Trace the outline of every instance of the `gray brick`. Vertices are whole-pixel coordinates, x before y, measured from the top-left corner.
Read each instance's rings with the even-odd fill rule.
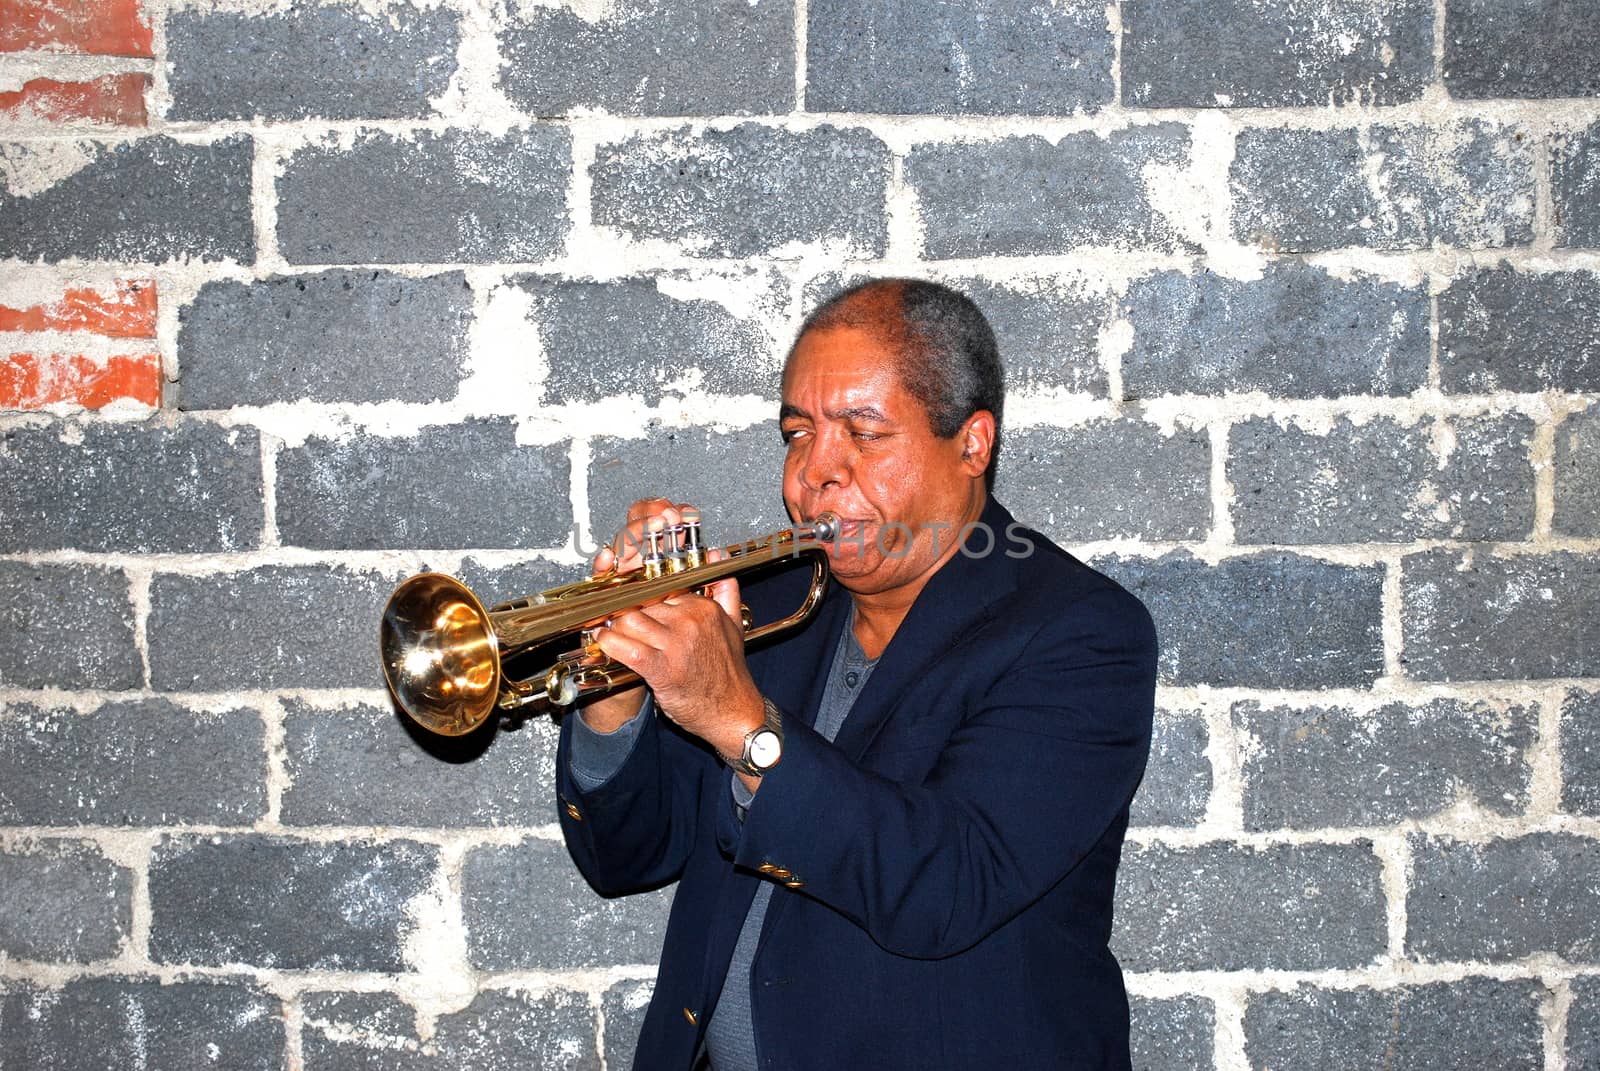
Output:
[[[0,257],[57,262],[74,258],[111,261],[160,262],[184,259],[254,261],[255,248],[250,199],[253,142],[242,133],[207,144],[187,144],[161,135],[105,146],[84,142],[0,143],[0,157],[20,174],[65,175],[26,196],[0,187]]]
[[[1553,521],[1553,531],[1576,536],[1600,536],[1600,408],[1592,408],[1587,412],[1571,415],[1557,427],[1555,434],[1555,505]]]
[[[1572,247],[1600,247],[1600,122],[1581,129],[1553,134],[1551,148],[1551,179],[1556,245]]]
[[[473,297],[465,278],[456,271],[414,279],[385,272],[333,270],[247,282],[227,280],[206,283],[181,313],[177,345],[181,374],[178,391],[180,409],[200,410],[307,400],[321,402],[439,401],[453,398],[464,373]]]
[[[179,553],[236,551],[258,545],[264,521],[259,435],[254,430],[191,422],[107,423],[85,420],[0,431],[0,542],[3,551],[64,549]]]
[[[1438,245],[1473,248],[1525,245],[1531,241],[1534,206],[1533,141],[1520,126],[1469,120],[1446,126],[1383,126],[1321,130],[1259,128],[1240,133],[1229,180],[1234,202],[1234,233],[1240,240],[1278,251],[1317,251],[1353,246],[1389,250],[1423,249]]]
[[[630,980],[616,983],[602,994],[602,1012],[604,1020],[602,1043],[608,1066],[621,1067],[630,1060],[635,1052],[645,1016],[654,986],[651,980]]]
[[[1600,1068],[1600,976],[1588,975],[1574,978],[1571,983],[1573,998],[1568,1011],[1565,1053],[1567,1071],[1595,1071]]]
[[[277,1071],[287,1065],[281,1003],[249,983],[194,980],[166,982],[153,978],[95,977],[67,981],[61,988],[39,988],[19,982],[0,998],[0,1067],[45,1071],[83,1071],[90,1068],[128,1068],[171,1069],[217,1067],[235,1071]]]
[[[1215,1010],[1211,1001],[1200,997],[1157,998],[1130,996],[1132,1065],[1135,1071],[1212,1071],[1214,1064]]]
[[[1129,399],[1171,393],[1214,394],[1255,391],[1283,397],[1334,397],[1354,394],[1402,395],[1425,386],[1429,357],[1429,299],[1423,287],[1407,287],[1362,274],[1344,280],[1296,260],[1270,262],[1261,279],[1242,282],[1204,270],[1191,275],[1176,271],[1161,272],[1132,281],[1122,310],[1134,329],[1133,345],[1123,358],[1124,390]]]
[[[1096,0],[978,0],[895,0],[866,5],[846,0],[814,0],[808,5],[806,110],[893,113],[1060,115],[1096,111],[1112,102],[1114,88],[1111,68],[1114,46],[1103,5]]]
[[[448,1071],[462,1067],[480,1071],[545,1071],[599,1071],[601,1064],[596,1048],[597,1024],[586,994],[556,989],[537,997],[500,990],[480,991],[466,1008],[437,1017],[434,1034],[424,1041],[417,1033],[415,1009],[387,993],[308,993],[303,999],[304,1017],[302,1036],[307,1067],[319,1071],[352,1071],[381,1068],[385,1071]]]
[[[1198,710],[1158,710],[1144,778],[1133,801],[1130,822],[1136,826],[1194,826],[1204,818],[1213,784],[1212,766],[1205,753],[1209,742],[1209,730],[1203,713]]]
[[[1324,989],[1301,985],[1285,992],[1263,992],[1251,995],[1244,1019],[1245,1049],[1250,1067],[1289,1071],[1333,1068],[1380,1067],[1397,1071],[1448,1071],[1464,1067],[1539,1069],[1544,1066],[1541,1008],[1546,992],[1536,981],[1468,977],[1457,982],[1378,989]]]
[[[1094,563],[1142,600],[1155,618],[1160,642],[1160,679],[1166,684],[1288,688],[1365,687],[1382,675],[1381,608],[1382,569],[1375,566],[1345,566],[1290,554],[1261,554],[1228,558],[1212,566],[1182,551],[1154,559],[1106,558]]]
[[[394,583],[393,578],[321,566],[268,566],[242,572],[207,576],[157,575],[151,585],[151,614],[147,625],[152,686],[161,691],[232,691],[242,689],[384,687],[376,643],[376,624]]]
[[[1553,953],[1575,963],[1600,963],[1600,914],[1595,913],[1594,890],[1600,882],[1600,841],[1565,833],[1538,833],[1481,844],[1419,834],[1409,837],[1412,857],[1407,901],[1406,954],[1426,962],[1480,960],[1505,962],[1540,953]]]
[[[601,282],[525,278],[516,283],[533,297],[533,319],[550,369],[543,398],[550,404],[585,402],[616,395],[635,396],[655,406],[667,395],[681,396],[687,384],[715,394],[777,397],[781,359],[763,321],[780,321],[787,317],[788,286],[776,276],[768,276],[760,309],[742,316],[714,299],[679,297],[674,278],[630,278]]]
[[[1179,228],[1149,202],[1144,174],[1148,168],[1187,166],[1191,152],[1187,128],[1178,123],[1120,129],[1104,136],[1092,132],[1070,133],[1054,144],[1037,135],[976,142],[925,143],[914,146],[904,166],[905,179],[916,191],[924,227],[924,253],[931,258],[1062,253],[1085,245],[1173,252],[1194,250]]]
[[[354,706],[330,710],[316,709],[299,700],[285,701],[285,766],[291,783],[283,794],[282,821],[287,825],[420,826],[435,828],[530,825],[554,820],[554,794],[546,791],[543,812],[538,808],[538,787],[554,784],[555,727],[548,718],[531,719],[519,732],[493,734],[492,742],[475,739],[458,749],[454,743],[414,728],[390,707]]]
[[[1438,296],[1441,381],[1445,391],[1456,393],[1533,392],[1546,390],[1600,392],[1600,298],[1600,274],[1585,271],[1525,273],[1502,267],[1476,272],[1455,281]]]
[[[690,253],[720,257],[768,255],[791,251],[796,244],[826,244],[858,255],[881,256],[886,244],[885,190],[891,168],[888,148],[867,130],[824,125],[799,132],[745,123],[727,130],[709,129],[698,133],[685,129],[643,134],[599,146],[591,170],[593,223],[637,240],[672,241]]]
[[[1457,100],[1508,97],[1542,98],[1600,96],[1600,55],[1593,47],[1595,11],[1590,0],[1446,0],[1443,70],[1446,87]]]
[[[112,863],[92,844],[58,839],[31,843],[24,848],[0,849],[0,886],[6,893],[0,900],[0,954],[23,960],[86,962],[117,956],[131,929],[132,873]]]
[[[155,962],[216,966],[240,963],[264,968],[395,972],[408,969],[404,944],[419,922],[412,910],[412,902],[431,893],[438,862],[436,848],[406,841],[306,843],[260,835],[166,837],[152,849],[149,876],[151,911],[150,955]]]
[[[1565,698],[1560,713],[1560,740],[1562,791],[1561,807],[1567,813],[1600,817],[1600,692],[1571,691]]]
[[[1411,819],[1425,819],[1465,799],[1494,814],[1518,815],[1528,805],[1533,746],[1537,737],[1538,710],[1521,705],[1498,710],[1485,703],[1443,698],[1416,706],[1395,702],[1366,713],[1342,706],[1321,706],[1298,709],[1243,702],[1234,705],[1233,720],[1244,741],[1243,802],[1245,829],[1260,830],[1387,825]]]
[[[1530,456],[1534,422],[1518,413],[1403,423],[1379,417],[1359,425],[1342,416],[1323,434],[1261,417],[1230,428],[1228,476],[1234,490],[1233,513],[1236,540],[1241,543],[1293,544],[1403,542],[1436,537],[1480,541],[1528,539],[1534,522],[1534,471]]]
[[[169,117],[176,120],[276,119],[392,119],[427,116],[432,110],[429,101],[443,92],[455,68],[460,35],[454,14],[444,8],[390,7],[379,16],[350,7],[308,4],[272,14],[252,15],[237,12],[182,10],[167,16],[166,45],[172,102]]]
[[[598,19],[567,8],[523,4],[518,18],[497,31],[504,61],[498,82],[508,97],[525,112],[542,116],[567,113],[577,109],[600,109],[613,114],[671,116],[788,112],[794,101],[794,17],[792,4],[771,0],[623,0],[609,5]]]
[[[1600,674],[1600,554],[1563,554],[1503,556],[1439,549],[1402,559],[1403,659],[1411,676],[1424,680],[1482,680],[1594,676]]]
[[[119,571],[79,565],[34,564],[0,561],[0,635],[8,638],[0,647],[0,686],[16,688],[81,688],[120,689],[140,687],[144,671],[134,643],[134,613],[127,578]]]
[[[588,575],[587,566],[562,564],[537,559],[509,565],[495,566],[471,557],[464,560],[455,575],[477,594],[487,608],[506,601],[524,598],[532,594],[577,581]]]
[[[107,702],[88,714],[66,708],[20,704],[0,709],[0,783],[8,786],[0,796],[0,823],[45,826],[93,825],[106,826],[199,824],[247,826],[265,815],[267,766],[263,719],[255,710],[231,709],[213,713],[191,711],[162,698]]]
[[[568,231],[567,185],[571,162],[570,135],[562,127],[535,125],[497,136],[473,130],[417,131],[402,137],[372,131],[358,136],[349,149],[330,141],[293,152],[277,182],[279,247],[286,261],[297,264],[530,262],[558,254]]]
[[[671,897],[671,889],[605,900],[593,892],[580,876],[561,842],[531,838],[515,845],[497,845],[469,850],[463,865],[461,880],[462,908],[466,926],[469,960],[481,970],[562,970],[630,964],[654,965],[659,959]],[[516,911],[506,911],[507,903],[520,904]]]
[[[1377,5],[1367,0],[1325,0],[1315,5],[1254,0],[1215,0],[1202,6],[1180,0],[1130,0],[1121,7],[1123,28],[1121,62],[1125,103],[1141,107],[1302,107],[1356,103],[1387,106],[1417,99],[1432,78],[1433,7],[1429,0],[1398,0]]]
[[[517,445],[515,423],[497,419],[426,428],[407,439],[361,436],[343,440],[311,438],[303,446],[283,449],[277,458],[277,522],[284,545],[347,549],[482,547],[561,547],[571,535],[569,444]]]
[[[775,422],[765,422],[726,434],[698,428],[681,429],[652,426],[644,439],[595,439],[592,446],[589,485],[591,547],[581,548],[588,554],[610,539],[623,524],[630,503],[641,498],[664,497],[701,508],[705,544],[718,546],[768,533],[790,524],[782,500],[783,447]]]
[[[1207,431],[1180,430],[1169,435],[1153,424],[1134,419],[1099,420],[1069,428],[1037,427],[1007,433],[1003,439],[994,492],[1021,520],[1057,540],[1086,541],[1115,538],[1178,540],[1203,538],[1211,524],[1209,477],[1211,454]]]
[[[1275,845],[1261,850],[1219,843],[1180,849],[1157,844],[1133,846],[1125,852],[1118,880],[1117,926],[1112,949],[1125,968],[1136,971],[1284,969],[1303,970],[1354,968],[1370,964],[1384,951],[1387,938],[1379,863],[1368,841],[1334,845]]]

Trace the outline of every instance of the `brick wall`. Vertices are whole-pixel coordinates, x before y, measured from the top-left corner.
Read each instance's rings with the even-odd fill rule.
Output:
[[[1600,8],[1590,0],[619,0],[330,3],[0,0],[0,844],[0,1067],[626,1067],[660,939],[667,895],[598,901],[567,862],[551,811],[549,724],[451,747],[412,732],[387,708],[374,652],[376,614],[394,581],[425,566],[457,572],[492,599],[569,578],[630,497],[656,490],[705,503],[725,540],[778,523],[774,371],[804,309],[829,288],[867,272],[930,275],[966,286],[994,318],[1012,374],[1000,493],[1017,513],[1135,589],[1157,613],[1164,647],[1156,744],[1125,860],[1119,933],[1140,1068],[1600,1067],[1600,151]]]

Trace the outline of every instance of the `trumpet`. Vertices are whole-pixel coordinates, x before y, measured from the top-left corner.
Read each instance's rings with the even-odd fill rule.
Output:
[[[704,588],[724,578],[743,575],[788,558],[810,557],[811,583],[798,608],[786,617],[754,628],[748,607],[742,607],[745,644],[784,633],[806,624],[821,601],[829,574],[825,544],[839,537],[840,520],[832,513],[758,539],[726,546],[717,561],[702,547],[698,513],[685,510],[682,525],[650,527],[638,571],[608,573],[487,608],[461,581],[440,572],[420,573],[401,582],[387,600],[380,625],[380,648],[386,682],[397,705],[417,724],[440,735],[459,736],[477,729],[496,709],[511,710],[534,702],[568,708],[581,697],[635,684],[641,677],[620,663],[606,658],[594,641],[596,632],[616,614]],[[508,675],[504,664],[559,641],[574,644],[544,669],[519,679]]]

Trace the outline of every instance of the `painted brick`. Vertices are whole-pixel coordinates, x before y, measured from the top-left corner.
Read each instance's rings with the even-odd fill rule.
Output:
[[[788,112],[794,101],[794,17],[792,5],[774,0],[622,0],[609,5],[598,19],[568,8],[524,5],[518,17],[497,31],[504,62],[498,82],[503,91],[522,111],[543,116],[563,114],[578,109],[599,109],[612,114],[670,116]]]
[[[152,686],[159,691],[234,691],[238,689],[384,687],[374,636],[383,604],[394,585],[392,578],[322,566],[268,566],[242,572],[204,576],[157,574],[151,584],[151,609],[147,627]]]
[[[255,248],[250,199],[253,146],[250,136],[238,134],[206,144],[181,143],[165,136],[153,136],[109,147],[83,142],[50,142],[15,146],[9,156],[66,176],[28,195],[0,191],[0,256],[55,262],[70,259],[157,263],[181,259],[254,261]]]
[[[1554,532],[1578,536],[1600,536],[1600,407],[1570,416],[1556,428]]]
[[[577,581],[590,574],[586,567],[536,559],[507,565],[492,565],[471,556],[462,561],[455,575],[478,595],[487,607],[503,602],[520,599],[532,594]]]
[[[152,57],[153,31],[142,13],[139,0],[73,0],[65,3],[60,0],[0,0],[0,52],[38,50],[148,58]]]
[[[91,843],[63,840],[45,840],[0,850],[0,884],[7,892],[0,900],[0,954],[22,960],[86,963],[116,956],[131,930],[132,872],[111,862]]]
[[[1424,680],[1486,680],[1600,676],[1600,648],[1595,625],[1600,619],[1600,554],[1562,553],[1504,556],[1440,549],[1404,557],[1402,561],[1403,661],[1410,676]]]
[[[1382,674],[1381,609],[1382,570],[1378,567],[1340,565],[1290,554],[1260,554],[1228,558],[1212,566],[1181,551],[1153,559],[1107,557],[1093,563],[1146,603],[1156,622],[1160,645],[1159,677],[1165,684],[1287,688],[1366,687]]]
[[[279,201],[277,239],[284,258],[292,264],[528,262],[558,254],[568,231],[567,183],[571,164],[570,134],[552,125],[534,125],[497,136],[473,130],[421,131],[405,137],[373,132],[361,133],[347,149],[331,140],[294,151],[276,184]]]
[[[1068,134],[1053,144],[1038,135],[962,143],[923,143],[913,147],[903,169],[917,196],[924,227],[924,254],[931,258],[1060,253],[1087,245],[1171,252],[1192,250],[1182,229],[1149,202],[1144,176],[1149,170],[1174,170],[1187,165],[1190,151],[1187,127],[1174,123],[1120,129],[1104,136],[1091,132]]]
[[[1592,1071],[1600,1066],[1600,976],[1588,975],[1574,978],[1571,983],[1572,1001],[1568,1011],[1565,1051],[1566,1067],[1571,1071]]]
[[[590,171],[593,222],[632,239],[670,241],[691,254],[734,257],[774,254],[802,245],[818,245],[859,255],[880,256],[886,245],[885,190],[891,168],[888,148],[867,130],[824,125],[798,132],[747,123],[725,130],[673,130],[635,135],[622,141],[601,143]]]
[[[1121,68],[1125,103],[1140,107],[1308,107],[1356,103],[1387,106],[1417,99],[1433,76],[1433,7],[1429,0],[1404,0],[1374,5],[1367,0],[1326,0],[1314,5],[1253,0],[1225,0],[1198,5],[1177,0],[1130,0],[1122,6]]]
[[[116,338],[156,338],[157,286],[155,279],[121,279],[104,287],[88,286],[65,288],[59,300],[21,308],[0,305],[0,331],[79,331]]]
[[[592,547],[581,548],[586,554],[610,540],[623,525],[629,504],[641,498],[664,497],[701,508],[704,540],[707,546],[720,546],[789,525],[781,494],[784,449],[775,422],[764,422],[738,431],[723,433],[697,428],[681,429],[652,426],[644,439],[599,438],[592,442],[589,474],[590,530]]]
[[[1551,159],[1552,212],[1557,246],[1600,247],[1600,121],[1585,128],[1552,134]]]
[[[1443,69],[1445,84],[1451,96],[1460,100],[1505,97],[1547,98],[1600,96],[1600,57],[1592,46],[1595,11],[1587,0],[1559,0],[1537,3],[1509,3],[1504,0],[1446,0]]]
[[[1243,805],[1246,830],[1376,826],[1429,817],[1465,800],[1490,813],[1509,816],[1520,813],[1528,806],[1533,749],[1537,736],[1538,710],[1523,705],[1498,710],[1483,702],[1441,699],[1415,706],[1395,702],[1366,713],[1342,706],[1320,706],[1298,709],[1245,702],[1235,704],[1231,715],[1243,741]]]
[[[193,302],[181,310],[177,346],[181,377],[178,384],[179,408],[202,410],[305,400],[322,402],[435,401],[453,398],[464,374],[474,295],[459,271],[413,278],[382,271],[329,271],[305,275],[279,276],[253,282],[216,281],[203,284]]]
[[[1213,784],[1212,766],[1205,753],[1209,740],[1209,732],[1203,712],[1196,710],[1158,710],[1145,775],[1132,804],[1130,822],[1134,826],[1194,826],[1204,818]]]
[[[24,826],[236,825],[248,825],[265,816],[267,763],[263,721],[256,711],[235,708],[212,713],[189,710],[162,698],[109,701],[88,714],[61,707],[20,703],[0,711],[0,781],[9,786],[0,798],[0,822]]]
[[[1261,850],[1221,843],[1181,849],[1155,844],[1126,848],[1118,878],[1117,926],[1111,947],[1124,968],[1135,971],[1283,969],[1300,970],[1355,968],[1371,964],[1386,948],[1385,917],[1379,863],[1368,841],[1334,845],[1275,845]]]
[[[436,848],[406,841],[306,843],[254,834],[165,837],[152,849],[149,876],[151,911],[150,955],[155,962],[216,966],[240,963],[264,968],[395,972],[406,969],[405,941],[421,920],[412,909],[413,902],[430,893],[438,863]]]
[[[194,8],[174,11],[166,19],[166,51],[172,120],[280,119],[396,119],[430,115],[430,99],[442,94],[455,68],[460,35],[456,15],[447,8],[392,7],[380,13],[367,13],[353,6],[305,5],[266,15]]]
[[[0,560],[0,635],[8,638],[0,647],[0,686],[15,688],[69,688],[122,689],[139,687],[144,679],[141,661],[134,644],[133,609],[127,577],[119,571],[84,565],[32,564]]]
[[[1212,1071],[1214,1064],[1215,1009],[1211,1001],[1201,997],[1158,998],[1130,996],[1130,1037],[1133,1066],[1141,1071]]]
[[[789,289],[774,275],[757,287],[761,307],[741,313],[714,299],[680,296],[676,278],[627,278],[603,282],[524,278],[513,283],[532,297],[531,313],[549,368],[544,395],[547,404],[585,402],[616,395],[636,396],[649,405],[659,404],[665,395],[680,395],[689,384],[714,394],[777,397],[780,362],[763,322],[786,318]]]
[[[562,970],[630,964],[655,964],[659,959],[672,890],[608,899],[597,897],[571,863],[565,845],[555,841],[529,839],[515,845],[495,845],[469,850],[461,874],[462,908],[466,926],[469,960],[480,970]],[[508,902],[521,905],[514,911],[505,910]],[[554,813],[541,808],[540,818]]]
[[[898,0],[870,5],[843,0],[813,0],[807,8],[806,110],[895,113],[1059,115],[1096,110],[1111,103],[1115,91],[1111,69],[1114,46],[1103,5],[1096,0],[983,0],[979,2]]]
[[[235,551],[258,546],[264,521],[259,437],[256,430],[190,422],[169,424],[74,421],[0,431],[0,514],[11,522],[0,527],[0,551],[63,549],[180,553]]]
[[[1540,833],[1480,843],[1417,834],[1409,838],[1412,855],[1406,905],[1407,918],[1406,955],[1428,962],[1479,960],[1505,962],[1540,953],[1554,953],[1575,964],[1600,962],[1600,917],[1594,910],[1594,889],[1600,880],[1600,841],[1566,833]]]
[[[1575,691],[1567,693],[1560,712],[1560,745],[1562,780],[1561,808],[1567,813],[1600,817],[1600,692]]]
[[[1172,393],[1217,394],[1239,391],[1259,391],[1279,397],[1334,397],[1354,394],[1402,395],[1425,386],[1429,357],[1429,299],[1423,287],[1408,287],[1361,274],[1344,280],[1297,261],[1270,261],[1260,280],[1233,280],[1212,272],[1159,272],[1130,282],[1122,313],[1133,325],[1133,343],[1122,361],[1125,395],[1133,399]]]
[[[553,820],[554,796],[547,791],[543,814],[534,804],[532,786],[554,785],[555,725],[547,718],[532,719],[517,733],[474,734],[470,739],[437,737],[413,725],[389,705],[316,709],[299,700],[284,701],[285,768],[291,782],[283,794],[282,821],[289,825],[419,826],[434,828],[526,826]],[[387,771],[381,778],[371,776],[376,769]]]
[[[345,440],[309,439],[304,446],[282,449],[277,458],[277,522],[284,545],[340,549],[475,547],[562,547],[570,538],[569,445],[518,446],[516,424],[506,420],[488,420],[428,428],[405,440],[365,436]],[[537,509],[510,506],[506,496],[512,487],[523,501],[538,503]]]
[[[1535,981],[1468,978],[1453,983],[1374,989],[1326,989],[1300,985],[1282,992],[1266,991],[1250,995],[1244,1019],[1245,1050],[1249,1066],[1293,1071],[1342,1067],[1382,1067],[1445,1071],[1463,1066],[1532,1068],[1544,1066],[1541,1009],[1547,991]]]
[[[1317,251],[1353,246],[1389,250],[1425,249],[1437,245],[1476,248],[1523,245],[1531,242],[1534,208],[1533,141],[1520,126],[1467,120],[1444,126],[1382,126],[1320,130],[1259,128],[1240,133],[1230,174],[1236,238],[1276,251]]]
[[[152,352],[135,355],[114,355],[101,359],[75,354],[50,354],[14,353],[0,356],[0,409],[31,410],[59,404],[77,405],[87,409],[98,409],[117,401],[130,401],[152,407],[160,406],[163,378],[160,355]]]
[[[537,1068],[552,1071],[600,1071],[595,1015],[584,993],[555,989],[536,996],[495,989],[478,993],[464,1009],[438,1016],[432,1036],[425,1040],[418,1036],[415,1009],[388,993],[311,992],[303,998],[302,1044],[308,1069],[382,1068],[386,1071],[443,1071],[448,1068],[471,1068],[475,1071],[520,1071]]]
[[[1442,387],[1451,393],[1532,392],[1551,390],[1575,392],[1600,392],[1600,319],[1594,312],[1600,305],[1600,274],[1584,271],[1527,273],[1503,267],[1474,272],[1452,282],[1438,297],[1440,374]]]
[[[603,1046],[609,1064],[620,1064],[635,1052],[649,1002],[653,993],[654,983],[648,980],[628,980],[614,984],[603,993],[601,1006],[604,1022],[602,1037]]]
[[[38,1071],[80,1071],[87,1068],[192,1068],[214,1066],[236,1071],[277,1071],[287,1065],[281,1001],[241,979],[218,984],[208,980],[162,981],[156,978],[111,977],[74,978],[58,988],[37,988],[27,983],[7,983],[10,991],[0,996],[0,1066]]]
[[[1099,420],[1069,428],[1035,427],[1004,434],[994,493],[1009,506],[1018,519],[1057,540],[1086,541],[1115,538],[1178,540],[1203,538],[1211,524],[1209,477],[1211,454],[1207,432],[1183,430],[1168,435],[1156,426],[1137,419]]]
[[[1438,537],[1478,541],[1525,539],[1531,535],[1534,518],[1534,470],[1529,456],[1534,422],[1518,413],[1497,416],[1444,418],[1407,425],[1381,417],[1359,425],[1346,418],[1336,418],[1325,434],[1261,418],[1234,424],[1229,433],[1228,476],[1234,491],[1232,514],[1238,543],[1298,544],[1400,542]]]
[[[144,126],[147,122],[145,95],[151,84],[151,76],[142,74],[121,74],[71,82],[47,78],[29,79],[18,90],[0,93],[0,122],[20,124],[34,122],[63,123],[82,122],[119,126]]]

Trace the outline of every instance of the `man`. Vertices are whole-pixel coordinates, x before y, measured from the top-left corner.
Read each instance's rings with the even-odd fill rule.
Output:
[[[990,327],[968,299],[933,283],[882,279],[844,292],[807,319],[782,377],[783,501],[797,521],[832,511],[845,522],[829,553],[835,581],[811,625],[789,639],[746,654],[735,618],[741,596],[734,582],[619,616],[596,640],[603,651],[639,671],[649,688],[608,696],[564,721],[558,763],[559,818],[571,853],[592,886],[609,896],[678,881],[659,972],[634,1066],[643,1069],[849,1068],[1128,1067],[1128,1010],[1119,968],[1108,948],[1115,874],[1129,809],[1146,761],[1154,700],[1155,635],[1147,612],[1129,593],[1014,521],[989,493],[1004,391]],[[678,522],[681,507],[651,499],[630,509],[628,536],[597,559],[596,570],[632,567],[646,525]],[[744,586],[743,598],[761,619],[788,613],[810,570]]]

